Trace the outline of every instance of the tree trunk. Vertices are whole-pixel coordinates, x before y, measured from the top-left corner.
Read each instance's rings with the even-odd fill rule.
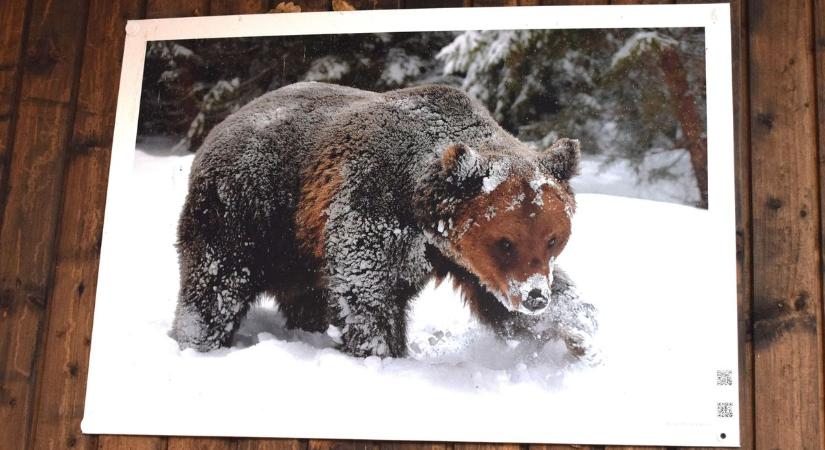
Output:
[[[694,99],[690,94],[689,87],[683,66],[676,50],[670,47],[662,48],[659,62],[674,105],[679,122],[687,140],[687,145],[701,198],[699,207],[708,208],[707,140],[703,133],[703,126]]]

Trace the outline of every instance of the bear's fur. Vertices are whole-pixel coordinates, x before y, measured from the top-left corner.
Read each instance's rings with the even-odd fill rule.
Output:
[[[542,153],[530,149],[501,128],[482,106],[457,89],[441,86],[421,86],[381,94],[322,83],[296,83],[268,93],[235,112],[210,132],[193,161],[187,196],[178,227],[181,288],[171,335],[181,346],[206,351],[228,345],[248,309],[260,293],[273,293],[290,327],[327,332],[345,352],[357,356],[404,356],[408,304],[432,276],[440,280],[450,275],[475,314],[504,337],[537,340],[562,338],[576,355],[587,352],[596,325],[593,307],[581,301],[568,277],[553,263],[569,237],[575,203],[568,181],[578,168],[578,142],[564,138]]]

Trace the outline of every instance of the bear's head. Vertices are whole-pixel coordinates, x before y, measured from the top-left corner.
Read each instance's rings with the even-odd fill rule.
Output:
[[[563,138],[544,151],[538,152],[526,149],[504,152],[476,150],[461,144],[451,145],[440,154],[441,201],[435,207],[437,222],[433,224],[433,236],[443,253],[477,277],[480,283],[509,310],[529,314],[540,314],[549,303],[553,278],[553,264],[566,245],[571,232],[571,220],[576,203],[568,180],[577,172],[580,156],[579,141]]]

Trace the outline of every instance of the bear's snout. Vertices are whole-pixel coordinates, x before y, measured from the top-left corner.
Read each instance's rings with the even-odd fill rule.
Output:
[[[548,300],[540,289],[535,288],[530,291],[527,298],[522,303],[524,307],[528,310],[532,312],[538,312],[544,309],[548,305]]]
[[[534,274],[523,281],[511,280],[509,284],[510,288],[508,297],[509,305],[508,309],[530,315],[534,315],[542,313],[547,307],[549,303],[551,295],[552,275]]]

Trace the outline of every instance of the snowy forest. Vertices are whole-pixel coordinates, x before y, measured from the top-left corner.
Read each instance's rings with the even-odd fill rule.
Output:
[[[139,148],[156,147],[160,137],[164,153],[179,155],[195,151],[212,126],[254,98],[270,90],[299,81],[325,81],[378,92],[421,84],[438,83],[459,87],[486,105],[498,122],[515,136],[540,150],[562,136],[581,139],[583,153],[580,176],[573,181],[576,191],[637,197],[707,208],[707,164],[704,30],[700,28],[665,29],[537,30],[437,32],[292,36],[149,42],[146,55],[138,134]]]

